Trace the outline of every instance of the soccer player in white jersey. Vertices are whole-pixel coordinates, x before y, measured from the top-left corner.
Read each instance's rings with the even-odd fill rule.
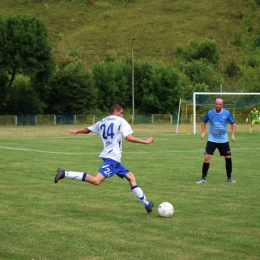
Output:
[[[121,178],[126,178],[130,185],[132,191],[144,206],[148,213],[152,212],[153,202],[148,202],[141,188],[137,184],[134,174],[127,169],[121,162],[122,148],[122,137],[131,142],[143,144],[149,144],[153,142],[153,138],[148,138],[144,140],[133,136],[133,131],[129,123],[123,118],[123,105],[115,101],[109,109],[109,115],[96,123],[92,126],[77,130],[67,130],[71,134],[88,134],[91,132],[98,134],[101,138],[103,142],[104,148],[99,157],[103,160],[103,164],[101,165],[97,174],[93,176],[86,172],[78,172],[65,170],[59,167],[53,182],[57,183],[60,179],[67,178],[87,182],[94,185],[98,185],[107,178],[117,175]]]
[[[227,177],[227,181],[233,183],[237,182],[231,177],[232,169],[232,163],[230,147],[229,145],[227,131],[227,123],[229,122],[231,125],[231,138],[233,143],[235,140],[235,136],[236,124],[231,113],[227,110],[223,109],[223,101],[221,98],[217,98],[214,105],[214,109],[208,111],[203,119],[201,126],[202,131],[201,138],[203,141],[204,139],[206,127],[206,124],[209,120],[210,124],[208,139],[206,147],[204,154],[204,160],[202,168],[202,179],[196,182],[198,184],[206,183],[206,179],[210,164],[210,161],[214,152],[216,148],[219,150],[220,156],[224,156],[225,160],[226,171]]]

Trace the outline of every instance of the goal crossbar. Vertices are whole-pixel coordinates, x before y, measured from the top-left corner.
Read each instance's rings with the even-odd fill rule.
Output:
[[[196,134],[196,95],[220,95],[218,96],[227,95],[260,95],[260,93],[256,93],[252,92],[251,93],[247,92],[246,93],[240,92],[194,92],[193,95],[193,133]]]

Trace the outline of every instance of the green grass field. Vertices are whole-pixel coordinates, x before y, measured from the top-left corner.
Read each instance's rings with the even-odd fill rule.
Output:
[[[127,181],[116,177],[107,180],[98,186],[67,179],[61,180],[57,185],[52,182],[58,166],[69,170],[84,171],[95,174],[101,162],[98,156],[102,148],[101,139],[93,134],[72,136],[66,133],[68,126],[38,127],[0,127],[0,202],[0,259],[28,260],[63,259],[91,260],[112,259],[219,259],[260,259],[260,227],[259,152],[260,127],[256,125],[251,135],[243,131],[236,133],[236,142],[231,143],[233,162],[233,176],[237,184],[226,183],[224,160],[216,152],[212,159],[207,184],[197,185],[196,181],[201,178],[201,169],[206,141],[200,141],[200,134],[175,134],[169,126],[145,126],[133,125],[137,137],[143,138],[153,136],[155,141],[150,145],[143,145],[124,142],[122,163],[134,173],[138,183],[145,193],[148,199],[154,201],[155,207],[151,215],[147,213],[130,189]],[[157,212],[158,205],[165,200],[174,205],[175,213],[171,218],[160,218]]]

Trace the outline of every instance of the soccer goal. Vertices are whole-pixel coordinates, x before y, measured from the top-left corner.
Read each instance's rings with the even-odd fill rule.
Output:
[[[214,103],[216,98],[222,98],[224,102],[224,108],[230,111],[235,119],[236,123],[241,124],[245,124],[245,121],[248,114],[252,109],[253,106],[257,106],[260,110],[260,93],[252,93],[212,92],[193,92],[193,99],[189,100],[180,100],[178,119],[176,130],[176,133],[180,132],[185,133],[195,133],[200,130],[202,120],[206,112],[214,107]]]

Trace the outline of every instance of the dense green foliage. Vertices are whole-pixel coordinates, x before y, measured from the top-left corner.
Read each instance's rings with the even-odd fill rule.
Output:
[[[96,64],[93,69],[93,75],[95,86],[98,90],[98,107],[101,111],[106,112],[108,107],[116,100],[126,104],[126,106],[132,104],[130,103],[131,97],[131,65],[128,63],[118,61],[107,61],[109,62],[100,63]]]
[[[145,80],[141,86],[144,92],[143,99],[140,105],[140,112],[146,113],[148,112],[154,114],[158,113],[162,114],[167,113],[176,113],[177,111],[179,101],[179,97],[185,96],[185,88],[189,85],[189,81],[178,70],[171,67],[167,67],[163,65],[154,68],[150,76],[151,77],[149,81]]]
[[[74,58],[66,64],[58,67],[53,72],[48,81],[38,76],[44,70],[37,69],[37,66],[46,68],[44,60],[40,57],[26,57],[22,52],[28,53],[29,43],[31,41],[29,36],[29,42],[24,44],[18,42],[16,46],[16,39],[10,40],[9,45],[14,45],[13,50],[22,54],[18,55],[20,63],[18,63],[20,67],[12,65],[12,59],[10,62],[6,61],[7,65],[11,67],[17,67],[21,70],[16,69],[13,73],[15,77],[16,71],[23,75],[33,76],[31,81],[18,79],[14,80],[13,89],[7,101],[5,113],[11,114],[15,113],[22,114],[48,113],[61,114],[84,114],[96,112],[106,112],[111,103],[116,100],[123,102],[126,106],[131,106],[132,98],[131,88],[132,80],[132,67],[129,61],[118,61],[111,53],[107,57],[105,62],[101,62],[94,65],[92,72],[84,71],[81,62],[77,61],[78,57],[73,51],[70,55]],[[146,62],[136,62],[136,67],[134,72],[136,76],[135,86],[136,96],[136,106],[139,113],[177,113],[178,103],[180,98],[191,98],[192,92],[197,90],[196,84],[214,85],[220,83],[214,80],[214,71],[210,64],[217,62],[218,53],[215,47],[215,42],[210,42],[205,40],[200,44],[195,44],[195,40],[191,42],[192,49],[180,54],[181,59],[188,59],[185,63],[177,68],[160,64],[153,65]],[[18,21],[24,22],[29,17],[18,17],[12,18]],[[41,50],[39,43],[35,43],[36,47],[32,48],[34,54],[37,53],[36,48]],[[46,39],[46,30],[40,37]],[[202,61],[196,62],[193,60],[206,60],[207,64]],[[6,88],[11,88],[11,80]],[[19,27],[18,33],[24,33]],[[39,97],[37,93],[45,93]],[[44,47],[49,44],[43,43]],[[11,70],[6,69],[7,73]],[[9,54],[13,57],[16,55]]]
[[[131,111],[132,100],[131,83],[132,85],[130,50],[122,51],[127,37],[139,36],[135,45],[135,106],[138,113],[175,113],[179,98],[190,99],[193,91],[218,91],[220,83],[226,85],[224,91],[260,91],[259,80],[259,69],[260,59],[259,54],[260,30],[257,22],[259,5],[255,0],[244,2],[217,3],[213,1],[211,5],[203,1],[195,4],[185,1],[149,1],[149,7],[145,2],[131,1],[80,1],[65,1],[15,0],[13,14],[9,13],[10,1],[3,1],[1,5],[0,28],[0,39],[2,43],[0,47],[0,113],[8,114],[49,113],[107,113],[107,108],[115,99],[124,103],[128,111]],[[149,30],[148,23],[159,28],[153,38],[148,38]],[[190,33],[185,43],[180,39],[185,31],[193,28],[195,33]],[[142,12],[141,20],[131,18],[145,6],[146,12]],[[124,31],[128,31],[129,26],[136,28],[132,33],[124,36]],[[24,76],[24,80],[16,79],[17,74]],[[182,29],[176,27],[181,20],[183,24]],[[176,31],[173,42],[169,35]],[[142,33],[143,39],[138,28],[146,28]],[[208,20],[200,20],[206,14]],[[233,7],[226,12],[228,4]],[[224,15],[220,23],[219,14]],[[188,20],[197,21],[191,25]],[[203,24],[210,25],[204,30]],[[223,25],[223,21],[233,21]],[[174,28],[166,27],[171,23]],[[57,64],[55,69],[53,58]],[[73,38],[73,45],[69,37]],[[218,8],[213,9],[216,3]],[[107,36],[104,40],[102,34]]]
[[[82,65],[79,61],[68,65],[63,69],[57,71],[50,83],[51,87],[47,95],[47,103],[49,107],[46,110],[47,113],[56,114],[87,114],[92,112],[95,107],[96,101],[96,97],[97,89],[94,88],[93,79],[89,72],[82,69]]]
[[[28,77],[22,75],[18,75],[16,79],[15,79],[12,87],[10,91],[10,94],[8,100],[7,107],[9,114],[43,114],[45,106],[45,104],[42,100],[42,99],[35,90],[30,83],[30,81]]]
[[[38,86],[47,82],[51,74],[54,67],[54,64],[51,53],[51,45],[48,39],[48,34],[47,29],[43,21],[35,16],[27,15],[15,15],[7,18],[5,22],[1,20],[1,40],[0,69],[2,76],[3,74],[1,85],[3,85],[3,91],[1,95],[2,99],[0,106],[0,112],[6,104],[8,113],[16,112],[15,113],[41,112],[44,110],[38,105],[40,104],[44,105],[40,98],[41,88],[37,89]],[[38,83],[27,86],[29,83],[24,81],[18,80],[14,83],[17,85],[17,91],[12,91],[12,95],[8,95],[10,91],[15,78],[18,74],[30,77],[33,79],[37,79]]]
[[[202,61],[214,64],[218,64],[219,58],[219,53],[217,49],[216,43],[214,40],[204,39],[199,43],[193,39],[192,39],[189,46],[185,49],[179,48],[179,53],[184,57],[187,62],[191,62],[193,60],[202,60]]]

